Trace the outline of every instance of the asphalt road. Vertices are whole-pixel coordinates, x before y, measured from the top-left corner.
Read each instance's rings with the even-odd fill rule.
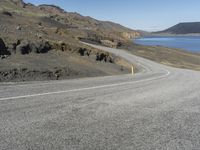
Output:
[[[60,81],[42,82],[13,83],[0,85],[0,149],[3,150],[85,150],[156,150],[196,150],[200,149],[200,72],[173,68],[158,64],[142,58],[134,56],[122,50],[118,50],[101,47],[98,48],[114,53],[126,59],[139,67],[140,72],[134,75],[125,75],[104,77],[90,78]]]

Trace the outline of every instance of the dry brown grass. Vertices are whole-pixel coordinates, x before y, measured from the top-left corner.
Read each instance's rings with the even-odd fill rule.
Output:
[[[180,49],[176,49],[158,46],[146,46],[138,45],[130,42],[124,44],[119,48],[122,48],[127,50],[130,52],[135,55],[140,56],[144,58],[152,60],[156,62],[171,66],[179,68],[182,68],[196,70],[200,71],[200,54],[188,52]]]

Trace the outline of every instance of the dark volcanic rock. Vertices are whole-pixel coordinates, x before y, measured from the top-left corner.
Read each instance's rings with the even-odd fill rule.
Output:
[[[2,14],[7,16],[12,17],[12,13],[7,11],[3,11]]]
[[[3,51],[7,50],[6,49],[6,47],[4,42],[0,37],[0,49],[1,51],[0,52]]]
[[[96,61],[101,61],[113,63],[114,61],[112,57],[110,56],[108,55],[110,54],[101,53],[97,53],[96,56]]]
[[[37,53],[46,53],[51,50],[51,46],[49,42],[47,41],[43,42],[45,41],[41,42],[40,42],[38,46],[39,46],[38,49]]]
[[[30,43],[27,41],[23,41],[23,42],[19,44],[16,48],[16,53],[20,54],[24,54],[22,55],[27,54],[31,53],[32,50],[30,48]]]
[[[0,38],[0,55],[10,55],[10,53],[11,52],[7,51],[7,48],[3,40]]]
[[[32,42],[26,41],[24,41],[16,47],[16,52],[24,55],[27,54],[32,53],[30,52],[39,53],[47,53],[50,49],[51,51],[51,46],[49,42],[48,41]]]
[[[51,46],[49,42],[47,41],[39,41],[41,42],[31,43],[30,42],[29,46],[32,52],[39,53],[47,53],[50,49],[51,51]]]
[[[0,70],[0,82],[15,81],[21,81],[42,80],[52,80],[65,79],[70,78],[74,76],[78,76],[79,74],[78,72],[74,70],[67,67],[63,67],[61,68],[53,68],[56,70],[37,70],[25,68],[17,68],[4,70]]]
[[[64,51],[71,51],[76,49],[72,46],[61,41],[60,42],[52,43],[52,49],[54,49]]]
[[[80,48],[79,50],[79,54],[82,56],[84,56],[86,51],[88,50],[85,48]]]
[[[85,48],[79,48],[78,52],[80,55],[81,56],[86,56],[84,55],[90,56],[90,55],[92,51]]]
[[[103,59],[106,63],[107,61],[107,59],[109,56],[103,53],[97,53],[96,56],[96,61],[103,61]]]
[[[20,46],[21,40],[18,39],[17,42],[13,42],[9,43],[8,47],[8,51],[12,54],[16,54],[16,49],[19,44]]]

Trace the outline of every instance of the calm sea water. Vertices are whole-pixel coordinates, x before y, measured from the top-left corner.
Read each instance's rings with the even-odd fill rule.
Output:
[[[163,46],[173,48],[178,48],[183,49],[189,51],[196,52],[200,53],[200,36],[181,36],[179,37],[147,37],[135,39],[134,42],[138,44],[144,45],[155,46],[160,45],[158,46]]]

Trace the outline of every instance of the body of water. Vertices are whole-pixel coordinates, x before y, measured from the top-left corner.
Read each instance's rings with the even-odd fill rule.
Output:
[[[196,52],[200,53],[200,36],[182,36],[174,37],[176,36],[160,37],[156,36],[158,37],[153,36],[155,37],[146,37],[135,39],[134,42],[141,45],[158,46],[163,46],[173,48],[178,48],[183,49],[189,51]]]

